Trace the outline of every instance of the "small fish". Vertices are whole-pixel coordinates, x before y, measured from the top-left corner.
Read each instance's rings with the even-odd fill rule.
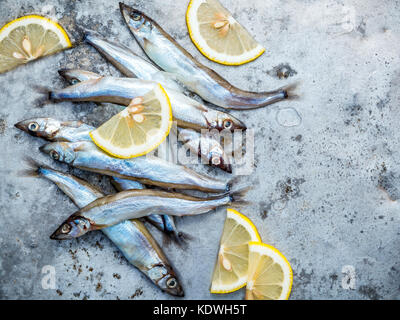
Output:
[[[133,35],[138,43],[149,58],[163,70],[176,76],[178,81],[182,82],[187,88],[196,93],[205,100],[223,108],[241,110],[252,109],[266,106],[279,101],[289,98],[289,88],[284,88],[268,92],[253,92],[245,91],[235,87],[210,68],[203,65],[182,47],[153,20],[140,11],[121,3],[120,4],[120,10],[123,17]]]
[[[171,265],[162,250],[143,224],[143,223],[136,219],[134,220],[127,220],[115,225],[102,229],[105,235],[117,246],[128,261],[142,272],[157,286],[162,290],[174,296],[185,296],[179,281]],[[74,202],[77,207],[82,208],[99,198],[105,195],[95,187],[83,180],[69,174],[63,173],[45,166],[40,166],[32,162],[33,168],[28,171],[30,175],[43,177],[53,182]]]
[[[49,118],[35,118],[33,119],[29,119],[18,122],[14,126],[21,130],[22,130],[33,136],[39,137],[45,139],[49,141],[63,141],[67,142],[82,141],[92,141],[89,135],[90,131],[94,130],[95,128],[84,123],[80,121],[60,121],[55,119]]]
[[[109,195],[98,199],[71,215],[49,238],[56,240],[64,240],[79,237],[90,231],[105,228],[121,222],[121,221],[139,218],[160,212],[170,215],[178,216],[189,215],[196,215],[208,212],[218,207],[233,204],[242,204],[243,190],[232,193],[228,193],[207,198],[200,198],[179,193],[145,189],[146,190],[128,190],[120,192],[114,195]]]
[[[175,225],[173,217],[168,215],[162,215],[159,214],[155,215],[150,215],[145,217],[146,220],[158,229],[164,233],[172,238],[176,243],[180,244],[184,244],[185,241],[191,237],[186,234],[178,231]],[[134,189],[145,189],[145,187],[136,181],[122,179],[113,177],[111,181],[115,188],[119,191],[129,190]]]
[[[202,134],[196,131],[189,129],[184,129],[178,128],[178,141],[182,141],[188,149],[189,148],[192,152],[199,155],[203,159],[211,166],[217,167],[229,173],[232,173],[232,169],[231,160],[225,152],[218,138],[211,134]]]
[[[87,125],[80,121],[68,121],[64,122],[49,118],[35,118],[22,121],[15,124],[16,127],[34,136],[40,137],[49,141],[63,141],[68,142],[91,141],[89,133],[96,128]],[[171,237],[178,243],[181,243],[185,236],[182,232],[178,232],[173,222],[173,218],[169,216],[163,217],[160,215],[153,215],[145,218],[151,223]],[[144,189],[145,187],[137,181],[120,179],[113,177],[112,181],[117,190],[140,189]]]
[[[123,159],[111,157],[100,149],[93,143],[89,141],[71,142],[55,142],[42,146],[40,150],[49,155],[55,160],[63,162],[80,169],[120,178],[138,181],[144,184],[152,185],[164,188],[189,189],[215,193],[226,192],[230,190],[232,182],[228,183],[203,175],[181,165],[174,164],[159,158],[150,156],[142,156],[130,159]]]
[[[87,71],[82,71],[82,78],[79,78],[79,73],[75,70],[71,70],[70,74],[68,70],[64,69],[59,73],[68,79],[82,79],[82,82],[76,84],[59,90],[53,90],[49,92],[49,99],[56,102],[61,101],[73,101],[77,102],[81,101],[104,102],[119,104],[125,106],[129,105],[132,99],[136,97],[142,96],[154,88],[157,82],[146,80],[127,78],[103,77],[92,73],[89,81],[87,78]],[[197,101],[188,97],[181,93],[172,89],[165,88],[168,96],[172,104],[172,112],[178,126],[197,130],[206,129],[229,130],[233,132],[235,130],[245,130],[246,126],[243,122],[228,113],[219,111],[205,106]]]
[[[123,74],[128,77],[134,78],[136,77],[140,79],[159,82],[163,87],[172,89],[181,92],[185,90],[176,82],[172,76],[167,73],[160,71],[160,69],[144,59],[135,54],[131,49],[121,44],[104,39],[98,34],[92,31],[87,31],[85,34],[85,41],[95,48]]]

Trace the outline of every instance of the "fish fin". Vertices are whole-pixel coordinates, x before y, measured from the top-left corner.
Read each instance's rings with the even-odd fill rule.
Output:
[[[163,231],[162,236],[163,241],[163,245],[168,246],[172,243],[170,242],[173,241],[177,246],[182,248],[185,249],[188,247],[188,241],[192,240],[194,238],[193,237],[186,233],[179,231],[181,232],[174,233],[176,232],[171,232]]]
[[[244,200],[244,198],[247,193],[251,188],[251,186],[247,186],[237,190],[238,191],[230,192],[229,196],[231,200],[231,205],[234,206],[241,206],[248,205],[249,203],[249,201]]]
[[[172,238],[171,238],[170,234],[163,232],[162,235],[162,239],[163,247],[166,246],[164,247],[169,247],[171,243]]]

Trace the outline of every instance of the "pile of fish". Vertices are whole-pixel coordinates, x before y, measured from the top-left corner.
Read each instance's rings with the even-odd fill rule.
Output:
[[[76,177],[33,162],[29,174],[45,178],[53,182],[79,207],[49,238],[62,240],[79,237],[90,231],[101,229],[120,250],[129,262],[140,270],[156,285],[165,292],[177,296],[183,296],[183,289],[171,265],[161,249],[140,219],[149,222],[178,242],[183,242],[185,235],[176,230],[173,216],[194,215],[205,213],[218,207],[243,202],[242,198],[246,190],[231,191],[235,180],[223,181],[199,173],[182,165],[170,162],[160,158],[143,156],[130,159],[121,159],[110,156],[95,145],[88,134],[94,128],[80,121],[63,121],[47,118],[38,118],[21,121],[14,126],[49,142],[39,149],[55,160],[66,163],[75,168],[109,176],[118,193],[105,195],[95,187]],[[246,125],[225,111],[220,111],[187,96],[188,90],[210,103],[222,108],[244,110],[262,107],[289,98],[288,88],[259,93],[244,91],[233,86],[214,71],[199,63],[156,23],[140,11],[120,3],[121,13],[134,37],[146,54],[158,67],[140,57],[123,45],[105,39],[93,32],[86,32],[85,41],[94,47],[126,77],[120,78],[99,75],[85,70],[65,69],[58,71],[72,85],[63,89],[50,91],[49,96],[50,101],[86,101],[114,103],[124,108],[137,96],[142,96],[158,83],[164,87],[171,101],[173,115],[178,127],[178,132],[188,146],[210,164],[232,174],[230,156],[221,145],[220,141],[210,136],[208,143],[203,143],[199,131],[203,129],[223,131],[246,130]],[[195,190],[214,194],[207,197],[201,197],[180,193],[173,190]]]

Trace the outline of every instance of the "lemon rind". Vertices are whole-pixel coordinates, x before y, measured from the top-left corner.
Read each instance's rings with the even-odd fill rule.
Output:
[[[17,22],[29,19],[36,19],[43,20],[57,28],[57,30],[64,36],[59,40],[64,40],[67,45],[66,49],[72,46],[71,42],[68,35],[65,30],[61,25],[54,21],[48,18],[38,15],[28,15],[13,20],[4,25],[0,30],[0,41],[1,41],[6,37],[7,37],[10,32],[12,29],[7,33],[7,29]],[[4,33],[3,35],[1,34]]]
[[[277,254],[285,263],[285,264],[288,268],[290,280],[288,287],[288,291],[284,299],[280,299],[283,300],[288,300],[289,297],[291,293],[293,282],[293,272],[290,264],[286,257],[282,254],[279,250],[272,246],[261,242],[256,242],[252,241],[248,243],[249,247],[249,253],[253,247],[261,246],[267,248]]]
[[[245,276],[244,278],[244,283],[241,284],[236,287],[235,287],[231,289],[227,289],[215,290],[211,289],[210,292],[214,294],[225,294],[234,292],[239,290],[245,287],[247,283],[246,278]]]
[[[146,154],[157,148],[166,138],[169,134],[172,126],[172,109],[170,99],[165,90],[161,85],[162,84],[157,84],[159,88],[162,92],[166,99],[167,103],[169,107],[169,114],[168,127],[165,134],[163,136],[158,143],[153,145],[149,148],[142,152],[137,154],[126,156],[121,155],[117,154],[100,144],[93,135],[94,130],[91,132],[89,134],[92,140],[96,145],[98,147],[107,153],[117,158],[125,159],[129,159],[145,155]]]
[[[253,240],[250,242],[262,242],[262,240],[257,229],[250,219],[246,216],[236,210],[231,208],[227,208],[227,217],[235,218],[238,217],[246,222],[250,227],[254,233],[257,239],[258,240]]]
[[[190,21],[190,12],[192,8],[192,2],[196,0],[190,0],[186,13],[186,21],[190,38],[196,47],[205,57],[214,62],[219,63],[225,65],[233,66],[237,66],[245,64],[255,60],[259,57],[265,52],[265,48],[259,44],[257,45],[259,46],[252,50],[256,51],[255,49],[259,48],[258,52],[253,56],[249,58],[242,61],[234,62],[223,60],[221,60],[207,53],[204,49],[198,42],[195,38],[194,33],[189,21]],[[212,48],[209,49],[214,51]]]

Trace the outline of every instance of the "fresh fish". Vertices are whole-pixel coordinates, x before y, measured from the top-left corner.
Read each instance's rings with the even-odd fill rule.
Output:
[[[198,173],[181,165],[174,164],[159,158],[150,156],[143,156],[130,159],[123,159],[111,157],[93,144],[95,143],[87,141],[82,141],[73,143],[63,142],[56,142],[45,145],[40,148],[41,151],[49,155],[55,160],[67,163],[77,168],[102,174],[126,179],[138,181],[144,184],[153,185],[163,188],[189,189],[216,193],[229,191],[231,184]]]
[[[182,93],[185,90],[170,76],[164,72],[160,71],[160,69],[137,55],[129,48],[121,44],[104,39],[99,35],[92,31],[87,31],[85,35],[85,41],[94,47],[123,74],[128,77],[159,82],[163,87],[173,89]]]
[[[206,198],[200,198],[179,193],[145,189],[146,190],[126,190],[113,195],[109,195],[98,199],[71,215],[51,236],[50,239],[63,240],[79,237],[90,231],[105,228],[121,222],[121,221],[139,218],[160,212],[170,215],[178,216],[189,215],[196,215],[208,212],[218,207],[227,205],[238,202],[240,205],[243,191],[238,191],[234,193],[227,193],[222,195]]]
[[[64,141],[68,142],[87,141],[92,141],[88,133],[96,128],[85,124],[79,121],[70,121],[64,122],[49,118],[35,118],[22,121],[15,124],[16,127],[34,136],[40,137],[49,141]],[[183,232],[178,232],[174,224],[173,218],[169,216],[163,217],[160,215],[154,215],[146,217],[146,219],[160,230],[164,232],[178,243],[182,242],[185,236]],[[145,187],[137,181],[120,179],[114,177],[112,181],[114,185],[119,191],[131,189],[144,189]]]
[[[153,225],[158,229],[166,234],[176,241],[179,244],[183,244],[187,238],[191,238],[183,232],[179,232],[176,227],[173,216],[156,214],[158,215],[150,215],[145,217],[146,221],[150,222]],[[135,189],[145,189],[145,187],[136,181],[129,180],[117,178],[113,177],[111,182],[118,191],[121,191]]]
[[[80,121],[60,121],[55,119],[49,118],[33,118],[16,123],[15,127],[28,133],[33,136],[39,137],[45,139],[49,141],[63,141],[67,142],[86,141],[92,141],[89,135],[90,131],[94,130],[95,128],[84,123]]]
[[[67,80],[70,84],[74,85],[80,82],[93,79],[98,79],[100,76],[96,73],[84,70],[76,69],[60,69],[58,72],[61,76]]]
[[[233,173],[232,172],[231,160],[225,152],[219,140],[219,137],[215,137],[210,131],[208,134],[202,134],[196,131],[189,129],[184,129],[178,128],[178,141],[182,141],[188,149],[189,148],[195,154],[197,154],[208,164],[219,168],[229,173]]]
[[[144,95],[149,91],[154,88],[157,82],[131,78],[124,78],[104,77],[92,73],[91,78],[87,80],[88,73],[82,70],[82,82],[62,89],[50,91],[49,96],[50,100],[55,101],[82,101],[105,102],[113,103],[127,106],[133,98]],[[245,130],[246,126],[243,122],[229,114],[207,107],[195,100],[190,98],[179,92],[169,88],[165,88],[171,102],[173,115],[179,127],[190,128],[197,130],[204,129],[230,130],[233,131],[237,129]],[[67,79],[79,79],[77,71],[72,69],[71,73],[64,69],[59,73]]]
[[[102,229],[105,235],[117,246],[128,261],[142,272],[157,286],[162,290],[174,296],[183,296],[184,292],[172,267],[162,250],[140,220],[134,220],[127,220],[106,228]],[[85,181],[71,175],[43,166],[39,166],[31,170],[31,174],[43,177],[53,182],[75,203],[77,207],[82,208],[99,198],[105,195],[95,187],[89,184]]]
[[[192,91],[196,93],[205,100],[221,107],[232,109],[244,110],[262,107],[289,98],[288,88],[279,89],[269,92],[253,92],[245,91],[235,87],[210,68],[203,65],[182,47],[153,20],[140,11],[121,3],[120,8],[123,17],[136,40],[149,58],[163,70],[176,75],[177,79]]]

